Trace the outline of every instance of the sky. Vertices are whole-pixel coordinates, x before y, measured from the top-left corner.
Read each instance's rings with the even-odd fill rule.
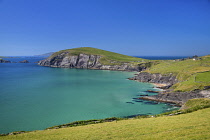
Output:
[[[190,56],[197,55],[201,56],[210,54],[210,0],[0,0],[0,56],[26,56],[42,54],[50,52],[55,52],[61,50],[82,47],[92,47],[96,48],[133,56]]]

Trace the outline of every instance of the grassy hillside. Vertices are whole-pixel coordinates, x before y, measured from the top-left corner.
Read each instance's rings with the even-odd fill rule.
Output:
[[[174,86],[175,91],[191,91],[197,89],[203,89],[205,85],[206,86],[209,86],[210,84],[210,55],[206,56],[201,57],[201,59],[197,60],[189,59],[182,61],[167,60],[163,61],[158,61],[157,63],[159,64],[153,66],[147,70],[147,72],[154,73],[158,73],[165,74],[172,73],[177,76],[177,77],[180,82],[175,85]]]
[[[139,62],[146,61],[146,60],[139,58],[129,56],[116,53],[112,52],[99,49],[88,47],[79,47],[81,48],[77,48],[64,50],[57,52],[50,56],[51,58],[57,56],[57,55],[62,53],[65,52],[70,52],[69,55],[78,55],[82,53],[85,54],[100,55],[103,57],[100,60],[101,63],[105,65],[115,65],[123,63],[129,63],[138,64]]]
[[[206,108],[192,113],[184,114],[173,116],[164,116],[155,118],[150,117],[152,118],[133,119],[104,123],[98,124],[94,124],[83,126],[65,128],[48,130],[32,132],[17,135],[9,136],[4,136],[0,137],[0,139],[5,140],[15,139],[26,140],[34,139],[41,140],[67,139],[74,140],[87,140],[110,139],[115,139],[113,140],[122,139],[139,139],[146,140],[153,139],[157,140],[168,139],[176,139],[180,140],[195,139],[197,140],[202,139],[210,139],[210,121],[209,117],[210,113],[210,108]],[[192,107],[199,106],[202,101],[204,106],[206,105],[210,105],[210,99],[200,99],[198,100],[193,100],[187,104],[188,107]]]

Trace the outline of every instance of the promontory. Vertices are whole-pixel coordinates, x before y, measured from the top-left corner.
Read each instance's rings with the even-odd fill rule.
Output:
[[[179,105],[183,105],[187,100],[197,98],[210,98],[210,55],[205,56],[201,57],[196,56],[189,58],[173,60],[148,60],[120,54],[112,52],[89,47],[83,47],[77,48],[64,50],[54,53],[51,56],[44,60],[39,61],[38,65],[52,67],[69,68],[92,69],[108,70],[129,71],[136,71],[140,73],[134,77],[128,79],[135,80],[141,82],[147,82],[162,85],[158,87],[164,90],[157,95],[141,97],[141,99],[149,100],[153,100],[163,102],[170,102],[175,103]]]

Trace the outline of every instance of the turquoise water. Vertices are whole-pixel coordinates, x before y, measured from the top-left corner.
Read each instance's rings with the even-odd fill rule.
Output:
[[[63,124],[79,120],[98,119],[110,117],[124,117],[139,114],[158,114],[175,108],[164,103],[156,104],[147,101],[137,102],[132,98],[136,98],[141,94],[149,94],[144,91],[154,88],[152,84],[136,82],[136,81],[127,80],[127,78],[131,77],[135,74],[132,72],[123,72],[115,71],[95,70],[69,69],[57,68],[41,67],[34,63],[23,64],[17,63],[13,63],[9,64],[0,64],[0,111],[0,133],[5,133],[24,130],[24,131],[39,130],[56,125]],[[39,58],[35,58],[33,62],[38,61]]]

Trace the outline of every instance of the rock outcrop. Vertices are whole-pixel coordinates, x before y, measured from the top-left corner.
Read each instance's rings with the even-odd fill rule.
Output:
[[[100,63],[100,58],[103,56],[97,55],[89,55],[81,53],[81,54],[74,56],[76,55],[69,55],[69,52],[64,52],[54,57],[50,57],[44,60],[39,61],[39,63],[38,64],[42,66],[54,67],[69,68],[75,68],[90,69],[94,69],[111,70],[128,71],[140,71],[141,69],[142,68],[138,66],[134,66],[131,64],[127,63],[123,63],[119,65],[104,65]]]
[[[29,63],[29,61],[25,60],[21,61],[18,62],[20,63]]]
[[[165,93],[160,93],[157,95],[150,96],[140,97],[140,99],[151,100],[155,101],[164,102],[175,103],[181,106],[182,105],[190,99],[201,98],[210,98],[210,90],[196,90],[198,91],[186,92],[175,92],[167,93],[163,94]]]
[[[167,85],[165,87],[161,87],[162,89],[166,89],[166,91],[160,92],[156,95],[140,97],[139,99],[150,100],[161,102],[164,102],[175,103],[179,105],[183,105],[187,100],[197,98],[210,98],[210,91],[208,87],[205,88],[209,90],[199,90],[188,92],[175,92],[171,89],[170,91],[169,88],[178,82],[178,81],[175,75],[174,77],[173,74],[163,75],[158,73],[154,74],[149,73],[145,72],[140,72],[139,74],[134,77],[128,79],[132,80],[136,80],[140,82],[144,82],[155,83],[163,84]],[[170,93],[167,93],[168,92]]]
[[[158,73],[153,74],[145,72],[140,72],[139,74],[134,77],[128,79],[132,80],[136,80],[140,82],[145,82],[154,83],[165,84],[168,88],[170,87],[174,84],[178,82],[178,79],[177,81],[176,76],[173,76],[172,73],[167,75],[163,75]]]

